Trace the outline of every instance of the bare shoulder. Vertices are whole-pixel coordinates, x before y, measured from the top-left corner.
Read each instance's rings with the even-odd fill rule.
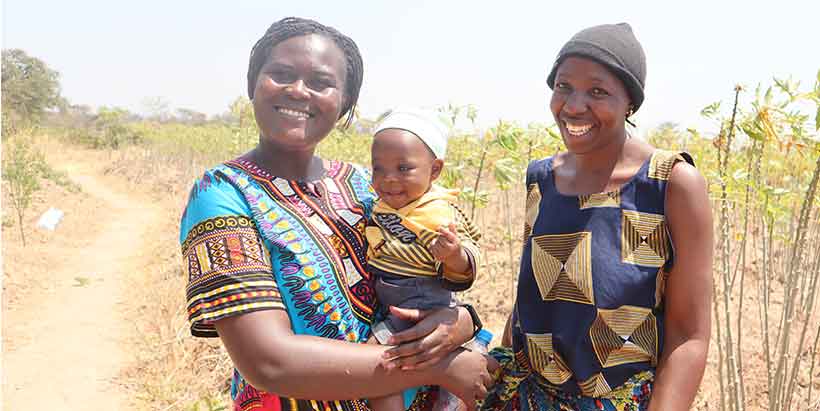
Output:
[[[701,194],[707,192],[707,184],[706,180],[696,167],[684,161],[678,161],[673,167],[669,176],[669,194],[670,198],[679,196],[686,197],[695,194]]]
[[[700,172],[692,165],[684,161],[678,161],[673,167],[670,174],[666,195],[666,214],[675,230],[685,232],[690,229],[703,230],[711,226],[711,206],[708,193],[708,185],[706,180]]]

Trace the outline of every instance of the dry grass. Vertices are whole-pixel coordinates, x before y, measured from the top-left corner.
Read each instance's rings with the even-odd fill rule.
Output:
[[[141,283],[130,284],[132,306],[131,311],[138,331],[134,344],[134,365],[124,376],[136,398],[140,409],[163,410],[218,410],[227,408],[231,366],[230,360],[217,339],[198,339],[190,335],[185,308],[186,273],[182,270],[179,246],[179,218],[185,203],[190,185],[196,176],[194,170],[203,171],[207,166],[144,147],[129,147],[111,153],[105,169],[108,174],[128,183],[138,190],[143,190],[161,204],[165,211],[161,224],[152,230],[152,235],[156,240],[152,249],[145,251],[151,259]]]
[[[227,393],[231,367],[229,359],[217,340],[196,339],[190,336],[185,314],[185,275],[181,267],[178,240],[178,220],[191,183],[196,176],[210,165],[197,160],[195,156],[179,156],[142,146],[107,152],[96,152],[93,160],[102,163],[113,182],[124,184],[151,196],[166,210],[161,223],[151,229],[154,247],[145,251],[146,268],[140,279],[128,285],[129,317],[133,319],[135,332],[131,346],[133,364],[121,379],[131,392],[139,409],[174,410],[220,409],[227,406]],[[504,211],[500,193],[493,192],[488,206],[478,211],[476,219],[484,235],[482,245],[486,256],[480,277],[472,289],[461,294],[462,299],[475,304],[487,327],[499,338],[514,300],[514,280],[518,272],[517,261],[520,254],[520,227],[514,226],[510,245],[506,224],[497,222]],[[760,248],[760,224],[752,224],[752,237],[749,241],[743,312],[738,312],[739,292],[734,290],[729,308],[733,316],[742,315],[742,351],[747,410],[767,410],[768,379],[762,345],[763,328],[757,302],[762,270]],[[812,362],[820,361],[811,344],[815,339],[818,321],[817,309],[812,315],[797,318],[796,325],[808,322],[812,326],[802,350],[793,347],[790,356],[802,355],[804,366],[798,374],[795,410],[820,410],[820,365],[815,367],[813,376],[808,373]],[[693,409],[718,411],[720,396],[717,375],[717,346],[713,340],[703,383]],[[775,275],[770,285],[772,299],[769,308],[771,318],[778,318],[783,302],[783,280]],[[511,191],[512,222],[523,221],[523,190],[516,188]],[[775,248],[776,255],[774,267],[779,271],[787,254],[785,238]],[[820,239],[815,215],[808,245],[816,249]],[[813,392],[811,404],[806,403],[810,386]],[[509,257],[509,246],[514,253],[512,266]],[[50,200],[39,198],[38,205]]]
[[[176,220],[169,221],[155,252],[163,262],[160,268],[148,274],[150,287],[137,287],[141,300],[159,303],[146,305],[140,315],[144,340],[138,356],[140,365],[130,374],[139,390],[138,397],[154,407],[158,404],[167,404],[168,409],[204,409],[210,401],[225,399],[226,380],[229,376],[230,362],[218,342],[195,339],[189,336],[183,310],[185,280],[179,265]],[[512,307],[521,246],[520,227],[513,227],[512,247],[514,255],[513,266],[509,264],[507,227],[498,221],[504,210],[502,201],[491,201],[486,208],[477,211],[476,220],[483,234],[482,246],[486,256],[480,277],[471,289],[461,294],[461,299],[475,304],[485,324],[497,337],[494,343],[498,343],[507,317]],[[730,307],[733,316],[743,315],[743,372],[746,390],[747,410],[754,411],[767,409],[767,373],[761,346],[762,329],[758,306],[758,293],[761,265],[758,240],[748,241],[749,255],[746,276],[743,313],[738,313],[739,290],[734,290]],[[198,172],[208,167],[188,158],[180,160],[143,148],[119,152],[112,162],[111,171],[143,187],[159,187],[171,214],[178,214],[182,208],[189,185]],[[718,410],[720,394],[717,382],[717,345],[712,341],[705,377],[693,409],[700,410]],[[793,353],[803,356],[805,367],[799,374],[795,404],[803,404],[794,410],[817,410],[820,395],[820,365],[814,369],[812,404],[804,404],[810,384],[809,368],[812,358],[811,346],[805,347],[797,354],[795,345]],[[772,296],[770,317],[776,319],[782,306],[783,280],[776,278],[770,285]],[[523,189],[516,188],[511,191],[512,222],[523,221]],[[158,164],[165,164],[165,178],[148,177]],[[782,242],[776,250],[776,263],[788,257]],[[810,318],[799,318],[797,323],[817,324],[817,314]],[[808,244],[820,244],[816,229]],[[813,341],[817,330],[813,329],[806,340]],[[759,234],[761,228],[753,225],[752,232]],[[494,192],[491,198],[500,199],[500,193]]]

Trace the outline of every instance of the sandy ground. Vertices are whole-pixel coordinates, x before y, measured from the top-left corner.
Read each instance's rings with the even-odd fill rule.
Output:
[[[3,410],[45,409],[80,410],[129,408],[130,403],[118,377],[131,358],[127,353],[128,334],[133,330],[125,316],[124,279],[141,275],[146,257],[142,252],[145,234],[160,216],[158,206],[111,177],[103,175],[102,162],[95,162],[84,150],[49,154],[49,163],[56,169],[66,172],[83,192],[73,194],[64,188],[50,183],[38,195],[26,220],[28,239],[27,246],[23,247],[17,225],[3,224]],[[65,218],[53,233],[33,228],[38,217],[50,205],[65,211]],[[4,208],[4,221],[9,220],[10,209]]]

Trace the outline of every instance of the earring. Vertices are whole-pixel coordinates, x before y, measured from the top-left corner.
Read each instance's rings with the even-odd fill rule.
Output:
[[[625,117],[627,118],[631,117],[634,113],[634,106],[630,104],[626,113]]]

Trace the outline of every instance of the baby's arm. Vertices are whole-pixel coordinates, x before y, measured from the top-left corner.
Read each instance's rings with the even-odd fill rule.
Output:
[[[438,231],[438,237],[430,244],[430,251],[434,258],[443,264],[446,271],[456,273],[467,273],[473,270],[470,259],[461,242],[457,234],[455,223],[450,223],[447,227],[441,226]]]

